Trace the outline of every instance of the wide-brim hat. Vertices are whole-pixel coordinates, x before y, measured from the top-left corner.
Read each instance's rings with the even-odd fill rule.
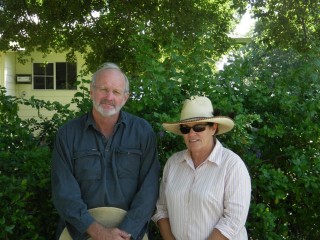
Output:
[[[215,135],[219,135],[228,132],[233,129],[234,125],[234,121],[230,118],[226,116],[214,116],[214,110],[211,101],[206,97],[200,96],[196,96],[186,100],[185,99],[182,109],[180,117],[180,121],[163,123],[162,126],[168,131],[179,135],[183,135],[180,130],[180,124],[186,124],[196,122],[210,122],[218,124],[218,133]]]
[[[118,227],[126,215],[128,213],[124,210],[119,208],[111,207],[97,207],[99,208],[94,208],[88,210],[91,216],[98,222],[104,226],[109,228]],[[72,240],[72,239],[66,227],[63,231],[59,238],[59,240]],[[143,240],[148,240],[148,238],[146,234],[143,238]],[[88,240],[91,239],[90,237]]]

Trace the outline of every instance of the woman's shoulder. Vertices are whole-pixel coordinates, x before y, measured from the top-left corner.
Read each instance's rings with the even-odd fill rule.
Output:
[[[185,156],[187,150],[185,149],[186,150],[179,151],[172,154],[168,159],[166,164],[176,164],[184,160]]]
[[[185,148],[184,150],[183,150],[173,153],[169,159],[177,160],[183,158],[185,155],[187,151]]]

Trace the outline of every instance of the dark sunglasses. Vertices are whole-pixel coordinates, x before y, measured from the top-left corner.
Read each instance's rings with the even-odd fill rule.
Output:
[[[207,125],[210,125],[208,124],[199,124],[195,125],[191,127],[183,125],[180,125],[180,130],[182,134],[188,134],[190,131],[192,127],[193,131],[197,132],[201,132],[205,130]]]

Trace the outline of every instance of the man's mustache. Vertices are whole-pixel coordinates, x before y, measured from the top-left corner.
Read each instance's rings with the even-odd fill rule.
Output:
[[[111,105],[115,107],[115,106],[114,102],[106,99],[102,99],[100,102],[100,104],[107,104]]]

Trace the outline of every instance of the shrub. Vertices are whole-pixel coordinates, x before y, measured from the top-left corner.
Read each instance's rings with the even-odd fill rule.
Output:
[[[0,239],[50,239],[55,230],[55,224],[50,224],[55,221],[57,216],[54,210],[51,202],[50,183],[50,159],[51,151],[49,147],[40,145],[39,137],[33,135],[32,129],[28,128],[28,121],[23,121],[17,116],[19,99],[5,95],[5,90],[1,87],[0,102],[1,117],[0,120],[0,183],[1,187],[0,200],[0,229]],[[48,225],[43,224],[50,222]]]

